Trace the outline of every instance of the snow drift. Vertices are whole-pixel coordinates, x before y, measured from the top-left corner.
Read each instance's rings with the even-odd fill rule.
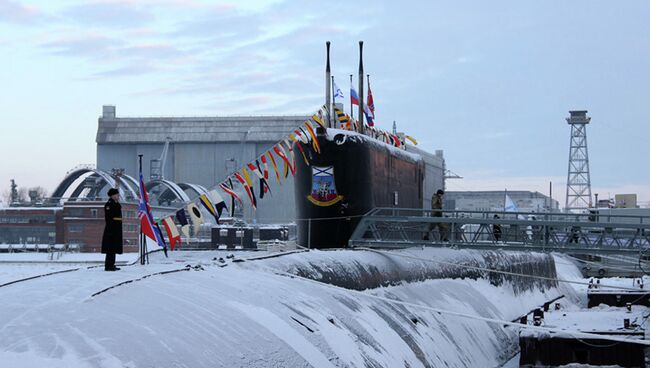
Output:
[[[0,289],[0,363],[13,367],[406,367],[496,367],[510,358],[517,348],[516,331],[501,325],[436,313],[418,307],[401,305],[359,294],[346,289],[362,290],[366,294],[481,316],[510,320],[567,290],[551,281],[493,274],[479,270],[421,260],[417,258],[555,277],[555,265],[552,256],[518,253],[418,249],[398,252],[401,256],[367,251],[312,251],[265,259],[226,263],[226,268],[212,258],[225,256],[214,252],[174,252],[168,260],[159,255],[152,256],[150,265],[125,267],[119,272],[104,272],[97,268],[87,268],[9,285]],[[126,283],[94,296],[97,292],[122,282]],[[171,269],[179,272],[142,277]]]

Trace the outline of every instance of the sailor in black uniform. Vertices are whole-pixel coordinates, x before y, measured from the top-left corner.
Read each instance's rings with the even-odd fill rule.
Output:
[[[106,254],[105,263],[105,271],[115,271],[120,269],[115,266],[116,254],[123,254],[122,218],[121,207],[119,200],[119,191],[112,187],[108,192],[109,199],[104,206],[105,214],[105,227],[103,235],[101,253]]]

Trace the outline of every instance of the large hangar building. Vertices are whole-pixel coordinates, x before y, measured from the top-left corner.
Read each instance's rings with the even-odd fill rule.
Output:
[[[116,106],[103,106],[103,112],[99,119],[96,139],[97,147],[97,169],[109,172],[113,169],[124,169],[125,174],[138,178],[138,155],[143,155],[143,174],[145,181],[162,178],[175,183],[190,183],[210,189],[222,182],[227,176],[261,155],[307,120],[310,116],[239,116],[217,117],[116,117]],[[249,205],[245,207],[243,215],[246,220],[253,223],[287,223],[295,221],[295,214],[293,178],[288,178],[278,185],[272,175],[271,189],[273,194],[259,201],[258,209],[253,212]],[[425,194],[425,208],[430,208],[430,199],[433,192],[444,187],[444,158],[441,149],[432,154],[410,145],[409,150],[415,151],[424,157],[426,169]]]

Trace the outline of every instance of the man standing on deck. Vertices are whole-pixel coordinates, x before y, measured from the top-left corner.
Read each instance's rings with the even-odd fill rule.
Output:
[[[101,253],[106,254],[105,263],[105,271],[115,271],[121,269],[116,267],[115,266],[115,262],[116,254],[122,254],[123,250],[122,221],[121,206],[119,202],[119,191],[112,187],[107,193],[109,198],[104,207],[105,211],[105,227],[103,235]]]
[[[431,203],[432,213],[432,217],[442,217],[443,200],[444,190],[438,189],[436,193],[433,195]],[[441,223],[433,223],[429,225],[429,230],[425,236],[425,240],[428,240],[428,235],[433,229],[438,228],[439,233],[441,241],[448,241],[448,230],[447,224]]]

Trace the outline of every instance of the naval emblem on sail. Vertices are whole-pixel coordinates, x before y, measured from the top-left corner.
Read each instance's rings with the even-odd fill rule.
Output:
[[[306,197],[314,204],[320,206],[330,206],[343,199],[343,196],[339,195],[336,190],[334,178],[334,170],[333,166],[322,167],[312,166],[312,186],[311,193]]]

